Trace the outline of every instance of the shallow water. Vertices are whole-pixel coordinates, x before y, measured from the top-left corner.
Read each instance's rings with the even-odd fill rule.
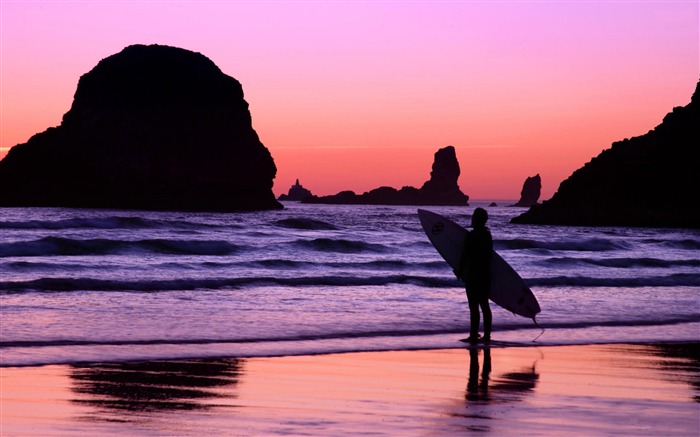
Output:
[[[0,208],[0,366],[77,362],[215,356],[262,356],[333,352],[458,347],[469,326],[465,291],[423,233],[414,207],[310,205],[289,202],[283,211],[229,214],[47,208]],[[491,207],[489,223],[497,252],[521,274],[537,297],[543,312],[536,319],[545,330],[537,344],[581,344],[618,342],[697,341],[700,337],[700,231],[681,229],[559,227],[508,224],[509,218],[522,212],[523,208]],[[494,339],[529,345],[541,332],[532,322],[494,306]],[[443,207],[428,208],[467,225],[473,208],[490,203],[474,202],[469,208]]]

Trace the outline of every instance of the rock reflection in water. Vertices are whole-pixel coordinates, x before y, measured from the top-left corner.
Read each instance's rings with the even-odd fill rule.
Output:
[[[651,346],[652,353],[660,358],[659,366],[668,374],[671,381],[681,380],[692,386],[695,392],[693,399],[700,404],[700,343],[695,343],[691,344],[663,344]]]
[[[237,384],[240,373],[241,361],[234,359],[220,360],[160,361],[75,365],[70,376],[73,383],[72,391],[77,395],[73,402],[90,405],[102,410],[143,412],[209,409],[213,404],[207,401],[221,396],[219,389]]]

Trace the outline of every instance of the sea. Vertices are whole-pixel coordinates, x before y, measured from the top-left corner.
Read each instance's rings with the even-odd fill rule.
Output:
[[[50,364],[214,357],[259,357],[370,351],[460,348],[469,328],[469,313],[464,287],[430,243],[420,225],[415,206],[312,205],[286,201],[284,210],[241,213],[209,213],[57,208],[0,208],[0,366],[29,366]],[[495,250],[519,273],[533,291],[542,309],[534,321],[511,313],[493,304],[494,342],[510,345],[560,345],[613,343],[699,342],[700,338],[700,231],[687,229],[518,225],[508,222],[525,209],[507,206],[510,202],[475,201],[467,207],[425,207],[467,226],[475,207],[486,207]]]

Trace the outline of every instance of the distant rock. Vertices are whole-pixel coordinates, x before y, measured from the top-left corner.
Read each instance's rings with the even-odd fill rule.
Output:
[[[251,117],[240,82],[224,73],[210,60],[201,54],[178,48],[155,45],[133,45],[101,61],[89,72],[80,78],[71,109],[64,115],[61,125],[35,135],[26,143],[15,146],[0,163],[0,206],[58,206],[151,209],[156,210],[213,210],[226,211],[282,208],[271,191],[276,169],[273,159],[252,128]]]
[[[596,225],[700,228],[700,199],[697,194],[700,183],[698,175],[700,171],[700,81],[690,102],[686,107],[677,107],[663,119],[662,123],[644,135],[617,142],[575,172],[561,184],[554,196],[540,205],[533,206],[525,213],[512,219],[512,223],[575,225]]]
[[[320,197],[315,195],[305,198],[301,203],[312,203],[335,204],[354,204],[361,203],[358,201],[358,197],[353,191],[347,190],[338,193],[338,194],[330,196],[324,196]]]
[[[344,191],[335,195],[319,197],[314,196],[304,199],[302,203],[346,204],[410,205],[446,205],[467,206],[469,197],[462,192],[457,183],[460,173],[460,169],[453,146],[448,146],[437,151],[435,155],[430,178],[420,189],[414,187],[406,186],[398,190],[391,187],[380,187],[358,195],[351,191]]]
[[[489,205],[489,207],[496,207],[498,206],[496,202],[491,202]]]
[[[532,177],[527,177],[523,185],[521,192],[521,197],[519,201],[511,206],[522,207],[529,207],[538,203],[541,191],[541,179],[539,174]]]
[[[295,184],[289,190],[287,195],[283,194],[278,197],[278,200],[283,201],[301,201],[308,197],[312,196],[312,192],[304,187],[299,183],[299,179],[297,179]]]

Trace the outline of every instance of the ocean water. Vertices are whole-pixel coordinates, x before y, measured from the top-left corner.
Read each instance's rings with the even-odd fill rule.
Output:
[[[52,208],[0,208],[0,366],[198,357],[251,357],[359,351],[463,347],[458,340],[467,335],[469,319],[464,288],[424,235],[414,207],[310,205],[288,202],[284,210],[252,213],[200,213]],[[523,208],[487,207],[496,251],[518,271],[534,291],[543,311],[536,318],[544,333],[531,321],[494,306],[494,339],[512,344],[533,345],[700,341],[700,231],[684,229],[558,227],[508,224]],[[466,225],[474,208],[490,202],[474,202],[468,207],[427,207]]]

